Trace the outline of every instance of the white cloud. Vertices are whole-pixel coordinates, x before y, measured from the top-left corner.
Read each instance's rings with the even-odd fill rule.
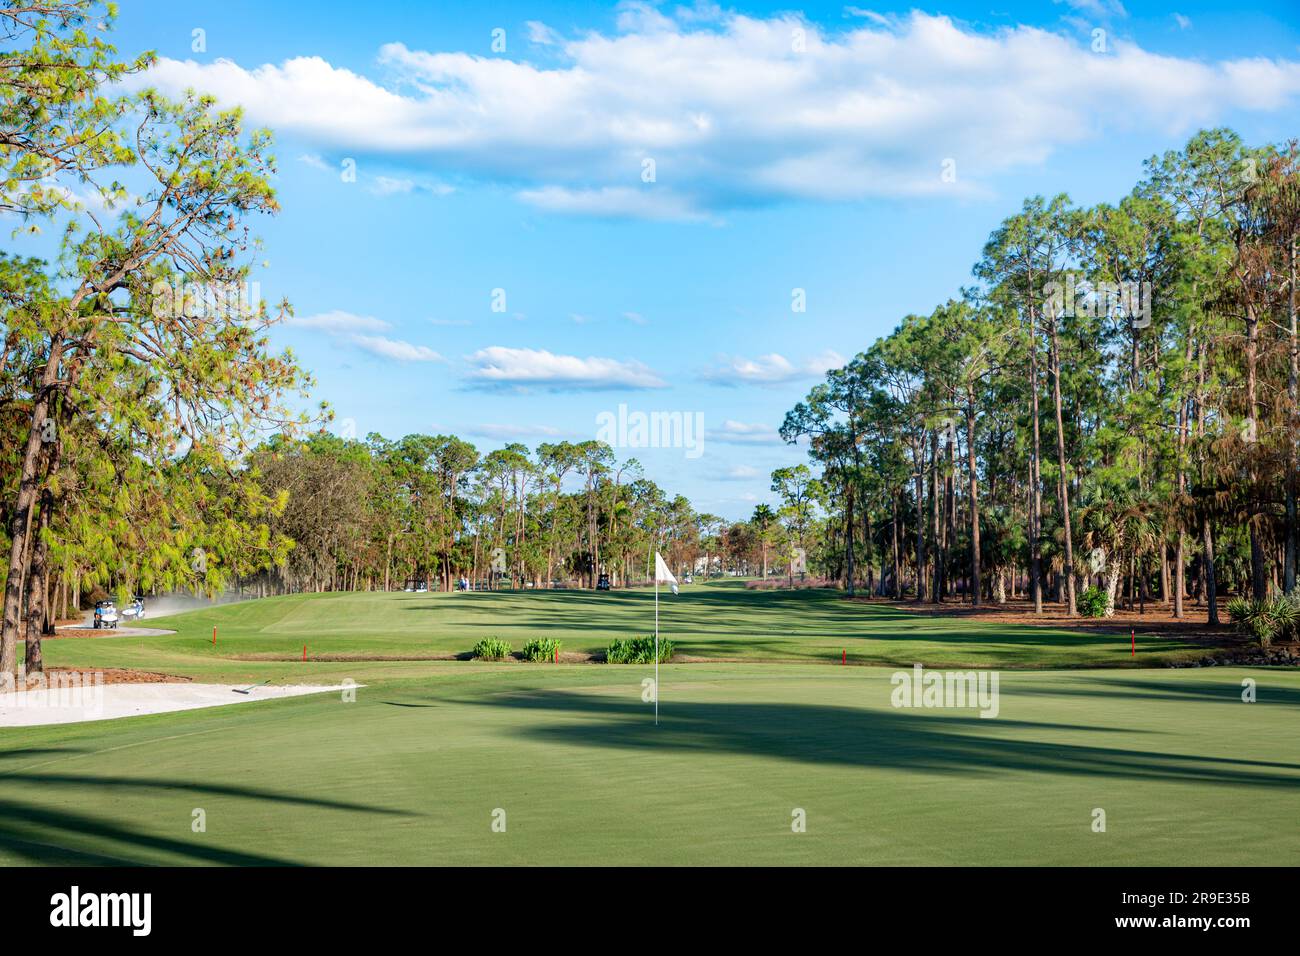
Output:
[[[566,433],[555,427],[543,425],[515,425],[487,423],[469,426],[465,429],[468,434],[478,437],[482,437],[499,440],[511,440],[535,438],[554,438],[562,436]]]
[[[643,315],[637,312],[631,311],[622,312],[622,317],[627,321],[636,325],[645,325],[647,321]]]
[[[370,191],[378,195],[408,194],[415,188],[414,180],[403,178],[393,178],[385,176],[375,176],[369,186]]]
[[[664,387],[666,383],[644,364],[634,361],[622,361],[609,358],[560,355],[544,350],[492,346],[475,352],[469,359],[474,368],[467,377],[471,383],[481,387],[537,387],[555,391],[568,390],[597,390],[615,388],[643,389]]]
[[[777,430],[771,426],[755,423],[745,423],[728,419],[718,429],[710,430],[705,434],[708,440],[722,443],[746,445],[753,444],[781,444],[782,440]]]
[[[389,328],[389,323],[371,316],[363,316],[341,310],[334,310],[303,317],[294,316],[288,319],[286,324],[291,326],[316,330],[332,335],[383,331]]]
[[[437,352],[425,346],[415,344],[402,340],[396,340],[381,336],[353,335],[349,340],[360,349],[380,357],[405,362],[420,362],[443,361],[443,357]]]
[[[450,195],[455,189],[447,184],[421,182],[410,178],[394,177],[379,175],[372,178],[367,185],[368,191],[378,196],[405,195],[418,191],[440,196]]]
[[[842,366],[845,362],[844,358],[834,351],[828,350],[797,365],[778,353],[771,353],[751,359],[737,356],[725,359],[721,364],[704,372],[702,376],[705,380],[722,385],[758,384],[763,385],[772,385],[821,376],[826,370]]]
[[[757,469],[751,466],[745,465],[736,465],[714,476],[716,480],[731,481],[747,481],[762,477],[762,473]]]
[[[322,171],[330,171],[331,167],[317,154],[311,153],[298,156],[298,161]]]
[[[1053,0],[1057,3],[1064,2],[1066,6],[1085,14],[1104,19],[1112,16],[1123,18],[1129,16],[1121,0]]]
[[[895,21],[887,16],[868,9],[850,5],[844,8],[844,15],[850,17],[858,17],[868,19],[882,26],[889,26],[893,25]]]
[[[547,46],[559,44],[562,39],[558,33],[550,27],[539,21],[527,21],[526,25],[529,41],[535,44]]]
[[[428,52],[388,43],[379,52],[378,70],[392,78],[390,86],[313,56],[247,68],[226,60],[204,63],[166,59],[128,84],[154,84],[171,93],[193,86],[245,107],[253,121],[307,139],[317,150],[354,150],[482,181],[510,183],[521,200],[542,209],[571,214],[707,221],[727,207],[793,198],[834,200],[979,192],[988,176],[1040,163],[1056,151],[1134,128],[1176,135],[1222,120],[1231,110],[1285,110],[1300,93],[1300,62],[1260,58],[1209,62],[1156,54],[1117,37],[1103,56],[1078,39],[1025,25],[988,32],[917,11],[896,21],[854,20],[846,30],[827,30],[791,14],[762,19],[720,12],[710,20],[708,4],[669,15],[641,2],[621,6],[618,33],[554,37],[551,67],[462,52]],[[1075,9],[1122,17],[1118,0],[1071,0]],[[656,183],[641,182],[642,160],[655,159]],[[943,181],[941,163],[957,160],[957,182]],[[793,30],[805,30],[805,50],[793,50]]]
[[[335,340],[348,343],[375,356],[405,362],[444,361],[443,357],[431,348],[377,334],[391,329],[390,323],[372,316],[362,316],[342,310],[333,310],[302,317],[292,317],[287,320],[289,326],[321,332]]]
[[[604,187],[596,189],[571,189],[559,186],[546,186],[541,188],[521,190],[515,194],[522,201],[545,211],[608,218],[635,218],[669,221],[705,221],[711,218],[705,212],[695,208],[690,200],[666,188],[647,185],[641,188],[621,187]]]
[[[1173,17],[1180,30],[1187,30],[1192,26],[1192,22],[1189,17],[1179,13],[1173,13]]]

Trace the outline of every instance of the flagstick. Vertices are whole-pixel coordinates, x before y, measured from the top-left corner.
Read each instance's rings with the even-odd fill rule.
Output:
[[[658,598],[659,593],[657,568],[656,567],[655,582],[655,725],[658,726],[659,696],[659,604]]]

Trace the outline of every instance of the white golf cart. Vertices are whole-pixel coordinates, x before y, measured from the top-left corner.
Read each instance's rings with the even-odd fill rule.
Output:
[[[122,608],[120,614],[121,619],[127,621],[137,621],[141,619],[145,616],[144,598],[137,595],[134,599]]]
[[[119,614],[114,601],[101,601],[96,603],[94,610],[93,629],[110,628],[116,629],[119,622]]]

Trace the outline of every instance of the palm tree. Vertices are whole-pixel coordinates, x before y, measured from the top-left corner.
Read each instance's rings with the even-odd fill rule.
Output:
[[[1151,502],[1128,489],[1094,486],[1085,494],[1084,505],[1079,514],[1084,544],[1096,557],[1090,562],[1092,570],[1105,576],[1106,605],[1105,616],[1113,616],[1118,587],[1122,572],[1121,554],[1128,553],[1140,575],[1147,555],[1158,546],[1161,539],[1161,525]]]

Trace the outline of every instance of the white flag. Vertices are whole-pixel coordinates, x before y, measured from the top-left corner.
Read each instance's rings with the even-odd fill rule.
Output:
[[[670,584],[673,595],[678,594],[678,583],[675,577],[671,572],[660,554],[656,551],[655,556],[655,583],[666,583]]]

